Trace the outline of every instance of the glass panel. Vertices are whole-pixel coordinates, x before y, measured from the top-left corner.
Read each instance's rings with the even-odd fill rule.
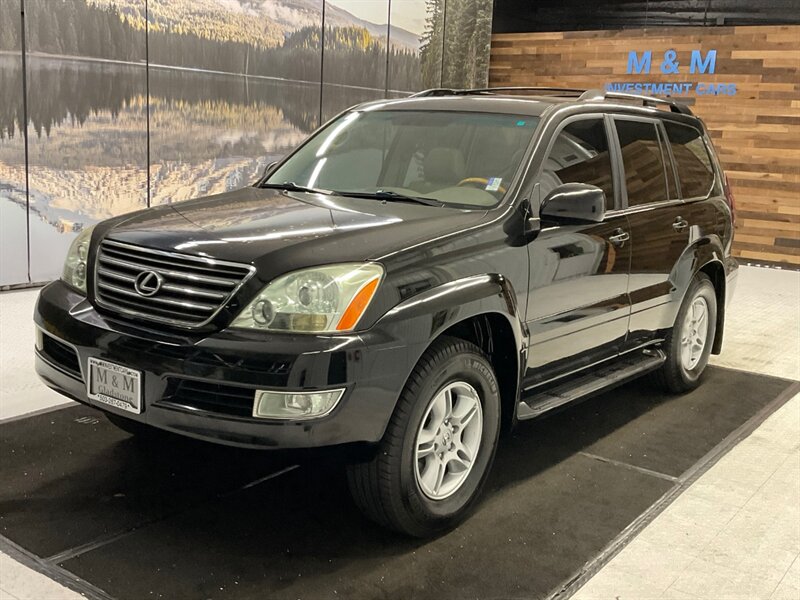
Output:
[[[237,2],[187,3],[168,0],[148,0],[153,25],[149,33],[150,53],[151,152],[151,203],[155,205],[231,190],[252,184],[260,175],[267,164],[282,157],[303,140],[319,123],[320,32],[322,0],[308,0],[290,9],[278,0],[261,1],[245,11]]]
[[[634,121],[618,119],[615,123],[622,153],[628,199],[628,206],[634,206],[654,202],[660,202],[668,199],[666,184],[666,168],[659,141],[655,124],[651,122]]]
[[[331,124],[314,138],[270,177],[269,183],[293,182],[301,185],[339,192],[375,192],[379,190],[438,200],[445,203],[487,206],[494,205],[503,196],[517,169],[538,122],[536,117],[501,114],[406,111],[350,112]]]
[[[665,121],[665,125],[678,171],[683,198],[705,197],[709,192],[713,184],[714,172],[710,157],[700,132],[695,128]]]
[[[0,5],[0,84],[0,287],[28,282],[26,186],[25,181],[23,95],[22,73],[20,0],[1,0]]]
[[[607,209],[612,209],[614,205],[613,176],[606,128],[602,118],[576,120],[563,128],[557,137],[544,164],[542,174],[539,180],[540,186],[540,198],[544,199],[550,191],[565,183],[582,183],[594,185],[602,189],[605,193]]]
[[[326,121],[345,109],[355,104],[384,97],[387,83],[387,40],[389,9],[389,0],[326,0],[325,17],[325,45],[323,57],[322,122]]]
[[[442,87],[463,88],[483,88],[488,86],[489,55],[490,53],[493,0],[447,0],[446,5],[442,83]]]
[[[411,91],[417,91],[441,86],[441,56],[443,32],[444,0],[392,0],[390,7],[391,32],[390,36],[389,89],[390,97],[400,97]]]
[[[79,0],[25,0],[27,52],[31,277],[33,281],[46,281],[60,276],[64,256],[72,239],[86,226],[97,221],[146,206],[146,100],[145,37],[143,22],[129,18],[111,1],[104,6]],[[144,0],[125,0],[132,14],[144,12]]]

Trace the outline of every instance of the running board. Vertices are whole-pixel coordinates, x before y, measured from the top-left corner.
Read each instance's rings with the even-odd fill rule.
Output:
[[[658,369],[666,360],[665,354],[660,349],[648,349],[641,353],[624,356],[583,375],[578,375],[545,391],[534,393],[520,401],[517,410],[517,416],[519,420],[531,419],[560,406],[601,393],[646,373]]]

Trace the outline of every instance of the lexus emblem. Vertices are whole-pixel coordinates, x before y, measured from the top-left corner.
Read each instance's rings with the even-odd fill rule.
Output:
[[[160,273],[153,271],[142,271],[136,278],[134,282],[134,287],[137,293],[142,296],[147,297],[155,295],[161,288],[164,282],[164,278]]]

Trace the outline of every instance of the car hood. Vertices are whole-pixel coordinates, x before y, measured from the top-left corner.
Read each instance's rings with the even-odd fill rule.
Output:
[[[272,272],[272,265],[280,265],[276,272],[318,264],[376,259],[436,237],[463,229],[477,223],[486,215],[486,211],[431,207],[402,202],[393,202],[250,187],[227,193],[141,211],[115,221],[105,235],[114,239],[158,249],[252,264]]]

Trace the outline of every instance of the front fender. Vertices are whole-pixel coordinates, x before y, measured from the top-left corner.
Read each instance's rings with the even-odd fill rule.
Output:
[[[435,287],[402,302],[389,311],[379,321],[379,327],[391,330],[399,328],[406,335],[411,335],[410,343],[428,345],[448,328],[462,321],[478,315],[493,313],[498,313],[507,319],[514,334],[515,345],[519,348],[523,348],[524,330],[524,320],[518,309],[515,292],[510,281],[500,274],[487,274],[468,277]]]
[[[403,301],[387,312],[368,330],[359,334],[369,350],[364,355],[371,362],[367,366],[368,372],[385,374],[391,379],[398,398],[413,369],[432,342],[454,325],[479,315],[500,315],[508,324],[513,336],[514,351],[512,355],[517,357],[517,374],[526,352],[524,320],[516,301],[517,296],[510,281],[500,274],[486,274],[467,277],[434,287]]]

